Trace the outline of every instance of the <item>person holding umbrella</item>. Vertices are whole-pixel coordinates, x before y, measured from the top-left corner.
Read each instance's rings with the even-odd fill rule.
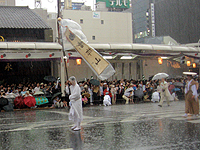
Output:
[[[173,100],[173,98],[169,91],[168,87],[169,85],[165,80],[163,77],[161,80],[160,88],[161,86],[161,93],[160,91],[161,98],[160,102],[158,106],[162,107],[164,99],[165,100],[166,99],[168,107],[169,105],[170,107],[170,100]]]
[[[170,85],[165,81],[165,77],[166,79],[169,75],[165,73],[159,73],[155,75],[154,76],[152,80],[156,80],[160,79],[161,81],[159,86],[160,88],[160,94],[161,98],[160,102],[158,106],[162,107],[163,103],[164,100],[166,99],[168,107],[169,105],[170,107],[170,100],[173,100],[173,98],[169,91],[168,86]]]
[[[74,121],[74,125],[71,129],[75,131],[79,131],[81,128],[81,126],[80,126],[83,116],[82,107],[82,103],[81,90],[78,84],[77,83],[76,78],[73,76],[69,78],[70,83],[71,85],[70,87],[71,95],[69,96],[70,104],[71,105],[70,108],[69,120],[73,120]]]
[[[196,75],[196,73],[192,72],[183,72],[183,74],[187,75],[187,79],[188,79],[187,83],[185,87],[185,113],[183,117],[187,117],[189,113],[190,114],[191,114],[197,117],[199,114],[199,105],[198,96],[197,92],[199,85],[198,83],[194,81],[192,76]]]

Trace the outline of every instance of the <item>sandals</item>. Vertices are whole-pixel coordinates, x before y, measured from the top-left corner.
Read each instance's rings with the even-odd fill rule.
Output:
[[[72,129],[73,130],[78,126],[74,126],[70,128]]]
[[[77,127],[72,130],[77,131],[81,130],[82,129]]]

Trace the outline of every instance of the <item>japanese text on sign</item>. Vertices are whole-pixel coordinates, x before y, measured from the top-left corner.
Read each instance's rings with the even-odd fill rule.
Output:
[[[79,53],[90,65],[97,73],[98,74],[100,75],[109,64],[102,56],[98,54],[95,50],[85,43],[69,30],[69,28],[67,28],[65,34],[65,35],[68,40],[75,48]]]

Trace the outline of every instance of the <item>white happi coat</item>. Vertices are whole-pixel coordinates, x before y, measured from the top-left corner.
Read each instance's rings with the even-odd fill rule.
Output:
[[[82,105],[81,94],[81,90],[78,84],[73,85],[75,86],[71,85],[70,87],[71,95],[69,97],[71,105],[70,109],[69,120],[73,120],[75,122],[81,122],[83,118]]]
[[[153,92],[152,96],[152,100],[150,101],[155,102],[159,102],[160,98],[159,94],[156,90],[156,92]]]
[[[109,95],[105,95],[104,98],[103,103],[106,107],[107,104],[108,106],[111,105],[111,99]]]
[[[168,88],[169,84],[165,81],[163,83],[162,81],[160,86],[162,89],[161,93],[160,91],[161,95],[161,99],[165,100],[168,99],[169,101],[173,101],[174,99],[170,93]],[[163,90],[164,90],[164,91],[163,92]]]

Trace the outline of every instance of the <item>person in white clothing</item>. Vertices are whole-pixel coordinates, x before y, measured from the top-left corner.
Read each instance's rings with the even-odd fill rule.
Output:
[[[37,85],[34,89],[34,93],[41,91],[40,90],[40,84],[38,82]]]
[[[111,104],[111,99],[109,95],[109,92],[106,92],[106,96],[105,94],[103,102],[104,106],[110,106]]]
[[[159,93],[156,89],[154,93],[153,91],[152,98],[152,100],[150,101],[154,102],[152,103],[159,102],[160,98]]]
[[[158,106],[161,107],[162,107],[164,99],[165,100],[167,101],[167,105],[170,106],[170,101],[174,99],[173,98],[170,93],[168,88],[169,84],[166,82],[164,78],[162,78],[161,81],[160,85],[161,89],[162,89],[160,93],[161,97],[161,98],[160,102]]]
[[[71,106],[70,105],[70,109],[69,120],[73,120],[74,121],[74,125],[71,129],[75,131],[79,131],[81,128],[81,126],[80,125],[83,118],[82,105],[81,90],[78,84],[77,83],[76,78],[73,76],[69,78],[70,84],[71,84],[70,88],[71,94],[69,97]]]

